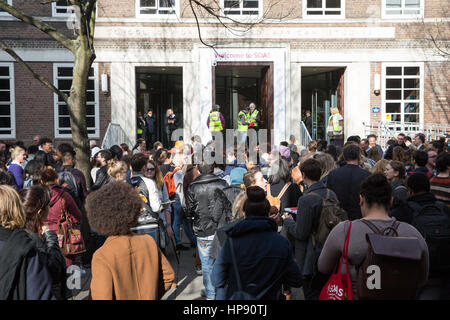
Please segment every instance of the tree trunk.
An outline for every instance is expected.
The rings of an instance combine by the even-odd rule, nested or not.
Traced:
[[[73,143],[76,154],[76,166],[85,176],[88,189],[91,185],[90,166],[90,151],[86,120],[86,93],[89,73],[92,63],[95,59],[95,55],[92,50],[82,45],[77,49],[74,59],[73,76],[72,86],[70,92],[69,103],[68,108],[70,111],[71,126]]]

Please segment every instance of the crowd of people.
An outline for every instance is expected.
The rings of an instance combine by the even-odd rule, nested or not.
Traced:
[[[396,285],[396,298],[448,299],[450,294],[450,156],[448,143],[445,138],[427,142],[424,134],[417,134],[412,138],[400,133],[396,140],[391,140],[385,148],[378,145],[376,136],[350,136],[342,147],[323,140],[312,141],[306,146],[297,145],[294,137],[264,151],[259,144],[251,151],[245,143],[219,155],[215,140],[204,144],[199,136],[193,136],[190,142],[176,141],[167,148],[160,142],[138,139],[134,147],[123,144],[103,149],[91,143],[91,175],[86,176],[76,168],[76,154],[71,144],[61,143],[55,149],[51,139],[36,136],[28,148],[20,141],[10,146],[0,140],[0,289],[0,299],[66,299],[70,297],[66,287],[67,269],[73,264],[91,268],[90,299],[160,299],[168,289],[176,287],[174,268],[165,256],[169,248],[179,251],[195,250],[196,260],[192,267],[203,279],[204,288],[200,294],[208,300],[224,300],[251,297],[273,300],[298,299],[297,288],[302,288],[304,300],[317,300],[331,274],[348,270],[354,298],[364,299],[368,296],[361,290],[362,266],[369,251],[379,254],[367,234],[378,233],[385,236],[415,239],[416,246],[402,246],[397,266],[407,265],[407,276],[409,285]],[[86,250],[72,253],[62,250],[61,220],[63,215],[80,230]],[[392,291],[379,290],[377,298],[392,297]],[[402,283],[403,279],[390,277],[391,284]],[[343,265],[338,264],[344,255],[348,261]]]

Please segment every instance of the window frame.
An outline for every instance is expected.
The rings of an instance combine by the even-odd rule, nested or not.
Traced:
[[[75,15],[75,11],[71,12],[62,13],[58,13],[57,10],[58,8],[62,8],[62,6],[57,6],[57,4],[56,2],[52,2],[52,17],[71,17]],[[72,7],[71,5],[66,5],[68,6],[64,6],[68,9]]]
[[[0,16],[11,16],[8,12],[4,11],[0,11]],[[6,0],[6,3],[10,5],[11,7],[13,3],[13,0]]]
[[[408,15],[402,14],[387,14],[388,9],[387,7],[386,0],[382,0],[382,8],[381,13],[382,19],[409,19],[424,18],[424,9],[425,1],[423,0],[419,0],[420,2],[419,9],[419,14],[406,14]],[[402,5],[401,6],[400,10],[404,10],[405,8],[404,6],[405,0],[401,0]]]
[[[386,120],[386,115],[391,113],[386,113],[386,103],[392,102],[401,104],[400,116],[402,131],[409,132],[408,127],[403,124],[405,124],[405,108],[404,104],[408,102],[419,103],[419,113],[406,113],[407,114],[418,114],[419,118],[416,126],[410,126],[411,131],[423,130],[424,118],[424,83],[425,77],[424,72],[425,70],[423,62],[390,62],[388,63],[382,63],[382,81],[381,85],[382,91],[381,90],[382,98],[382,122],[386,121],[390,122],[393,120]],[[390,78],[402,79],[401,92],[401,99],[392,99],[390,100],[386,99],[386,79]],[[420,82],[418,90],[420,95],[419,99],[410,100],[404,99],[404,79],[416,79],[418,78]],[[403,71],[405,67],[419,67],[419,77],[415,76],[407,76],[403,75]],[[387,67],[402,67],[402,75],[400,76],[387,76]],[[395,128],[390,128],[396,131]]]
[[[9,129],[11,129],[11,133],[9,134],[0,134],[0,138],[5,139],[15,139],[16,137],[16,132],[15,101],[15,80],[14,67],[14,63],[10,62],[0,62],[0,67],[9,67],[9,77],[8,75],[10,82],[10,99],[9,103],[10,107],[10,112],[11,124]],[[0,102],[3,105],[7,105],[6,103],[2,102]],[[0,76],[3,80],[4,76]],[[4,116],[0,116],[1,117],[6,117]],[[1,128],[0,128],[1,131],[3,129]]]
[[[316,8],[308,9],[307,6],[307,0],[303,0],[302,3],[302,19],[311,20],[322,20],[345,19],[346,5],[345,0],[341,0],[341,5],[340,9],[341,11],[340,15],[309,15],[308,16],[307,11],[325,11],[326,9],[324,6],[326,2],[326,0],[321,0],[322,2],[322,8]]]
[[[241,19],[247,17],[255,17],[262,18],[263,14],[263,12],[264,0],[258,0],[258,13],[257,15],[253,14],[246,15],[242,14],[242,9],[243,10],[246,11],[243,7],[243,1],[245,0],[238,0],[240,5],[239,9],[241,12],[240,14],[231,14],[231,15],[226,13],[225,2],[225,0],[220,0],[220,8],[222,12],[225,16],[229,16],[231,18],[236,18],[236,20]],[[248,11],[254,11],[252,10],[247,10]]]
[[[136,14],[136,18],[139,18],[149,20],[165,20],[163,21],[172,20],[178,20],[180,9],[180,1],[182,0],[175,0],[175,4],[174,11],[176,12],[169,14],[159,14],[161,13],[152,14],[148,13],[144,14],[140,12],[141,8],[140,3],[141,5],[141,0],[136,0],[135,3]],[[154,0],[158,3],[159,0]]]
[[[89,133],[88,136],[90,138],[100,138],[100,110],[99,106],[100,102],[99,95],[98,65],[99,64],[93,62],[92,67],[94,70],[94,93],[95,101],[94,105],[95,121],[95,127],[90,129],[94,129],[96,131],[93,133]],[[58,95],[54,93],[54,128],[55,138],[72,138],[72,133],[68,134],[63,134],[59,133],[60,128],[59,125],[59,102]],[[58,77],[58,68],[63,67],[73,67],[75,63],[53,63],[53,83],[56,88],[58,88],[58,80],[62,78],[70,78],[68,77]]]

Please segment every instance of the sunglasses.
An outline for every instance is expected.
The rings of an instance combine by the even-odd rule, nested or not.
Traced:
[[[147,171],[151,172],[149,171],[155,171],[155,168],[147,168]]]

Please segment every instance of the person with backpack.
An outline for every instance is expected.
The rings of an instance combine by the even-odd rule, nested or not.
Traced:
[[[296,207],[299,199],[301,197],[302,193],[297,183],[293,183],[291,174],[291,170],[289,166],[288,161],[283,158],[281,158],[274,162],[271,168],[271,172],[268,178],[267,193],[268,200],[271,204],[276,206],[280,214],[283,213],[285,208]]]
[[[191,248],[196,248],[196,239],[193,233],[192,228],[186,218],[182,206],[184,200],[183,187],[183,182],[185,173],[182,169],[185,163],[184,156],[180,153],[176,153],[173,158],[172,162],[175,167],[173,171],[169,171],[164,178],[168,192],[169,198],[174,201],[172,204],[173,218],[172,230],[173,228],[176,244],[176,250],[189,250],[189,248],[182,245],[181,240],[180,226],[182,225],[185,233],[188,237],[191,243]]]
[[[289,238],[293,238],[295,255],[298,264],[302,273],[303,281],[303,289],[306,300],[314,300],[318,298],[319,292],[312,290],[311,283],[315,258],[322,247],[327,234],[330,230],[326,229],[321,222],[326,215],[335,214],[336,221],[342,221],[347,219],[339,205],[336,194],[332,191],[326,188],[320,180],[322,172],[320,163],[314,159],[308,159],[301,164],[300,169],[305,184],[307,188],[303,195],[299,198],[297,206],[297,213],[295,222],[292,215],[286,214],[282,216],[284,220],[283,231]],[[323,211],[325,202],[327,200],[327,208],[332,209],[325,212]],[[321,239],[319,241],[319,235],[321,235]]]
[[[256,185],[246,189],[247,198],[244,207],[246,217],[235,225],[228,233],[228,237],[217,258],[212,269],[211,282],[217,291],[216,300],[284,300],[281,288],[283,284],[292,287],[300,287],[302,283],[301,273],[294,259],[292,248],[287,239],[277,233],[277,223],[271,218],[269,218],[270,206],[264,190]]]
[[[430,279],[426,286],[420,290],[420,298],[425,299],[439,299],[444,297],[449,298],[450,252],[450,208],[443,203],[438,201],[434,195],[430,191],[430,183],[428,177],[420,173],[416,173],[407,178],[407,188],[410,195],[406,204],[402,207],[391,211],[391,215],[399,219],[403,219],[417,229],[425,239],[428,246],[430,258]]]
[[[71,152],[66,152],[62,154],[62,164],[60,168],[57,172],[59,177],[59,183],[73,198],[77,204],[80,209],[88,193],[86,184],[86,180],[83,173],[79,170],[74,167],[75,163],[75,155]]]
[[[388,209],[392,201],[392,188],[384,175],[376,174],[368,177],[362,182],[360,192],[360,203],[362,215],[362,219],[341,222],[331,231],[325,243],[317,262],[317,269],[320,274],[331,276],[334,272],[349,275],[353,289],[349,293],[355,299],[415,299],[418,288],[426,283],[429,269],[427,244],[419,231],[409,224],[399,221],[388,216]],[[343,255],[344,243],[348,235],[348,251]],[[342,256],[347,262],[338,267]],[[331,288],[325,285],[324,290],[329,293]]]

